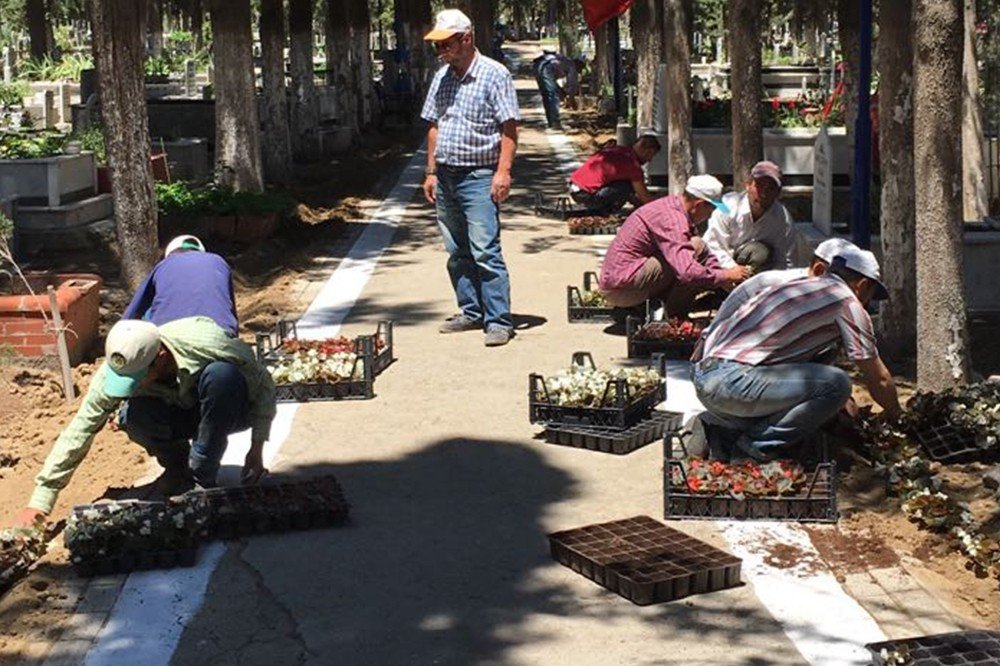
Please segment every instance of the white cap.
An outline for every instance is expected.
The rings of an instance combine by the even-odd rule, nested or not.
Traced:
[[[814,252],[814,256],[819,258],[828,264],[832,263],[834,257],[845,251],[858,250],[857,246],[845,239],[833,237],[822,241],[816,248]]]
[[[873,298],[877,300],[883,300],[889,297],[888,291],[881,279],[880,268],[875,255],[870,251],[861,249],[851,243],[851,247],[842,248],[831,262],[831,266],[835,266],[841,263],[845,267],[873,281],[877,285]]]
[[[180,249],[189,249],[204,252],[205,248],[202,242],[196,237],[192,235],[180,235],[171,240],[166,247],[164,251],[164,258],[173,252]]]
[[[698,175],[688,178],[685,188],[685,192],[692,196],[709,202],[719,210],[726,214],[730,213],[729,208],[721,200],[723,189],[722,183],[716,178],[710,175]]]
[[[131,395],[140,381],[144,378],[160,349],[161,343],[157,327],[150,322],[141,320],[120,320],[110,330],[107,336],[105,345],[106,361],[106,371],[103,387],[104,392],[111,397],[126,398]]]
[[[471,20],[462,11],[455,9],[446,9],[439,12],[436,17],[436,21],[433,29],[423,37],[425,41],[438,41],[447,39],[456,34],[472,32],[473,28]]]

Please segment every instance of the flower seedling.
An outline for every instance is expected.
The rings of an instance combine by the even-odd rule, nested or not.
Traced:
[[[31,565],[45,553],[46,547],[46,535],[44,526],[39,524],[31,527],[11,528],[0,531],[0,592],[4,591],[26,574]]]
[[[675,318],[670,318],[666,320],[647,323],[636,332],[634,339],[638,340],[668,342],[696,342],[704,329],[700,322]]]
[[[673,468],[671,482],[675,487],[686,488],[690,493],[712,495],[727,494],[738,500],[744,500],[747,496],[756,497],[780,496],[794,494],[801,490],[806,480],[806,476],[801,466],[789,461],[776,461],[760,464],[749,461],[731,464],[715,460],[706,460],[692,455],[681,460],[681,465]]]
[[[628,368],[611,371],[599,370],[575,364],[568,369],[545,379],[545,383],[550,403],[554,405],[569,406],[600,407],[607,400],[614,400],[617,385],[616,380],[624,380],[630,396],[634,399],[654,391],[662,381],[661,375],[655,369],[641,368]]]

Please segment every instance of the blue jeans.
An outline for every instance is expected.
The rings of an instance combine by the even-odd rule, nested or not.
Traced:
[[[169,404],[162,399],[151,397],[134,397],[126,402],[119,415],[119,424],[132,440],[144,447],[170,473],[181,473],[188,469],[196,481],[205,486],[215,485],[220,463],[228,442],[228,435],[249,428],[246,381],[236,365],[225,362],[212,362],[202,370],[197,383],[198,406],[188,409]]]
[[[817,363],[794,363],[754,366],[726,360],[706,359],[694,365],[693,380],[698,398],[709,412],[707,421],[741,432],[735,445],[746,454],[759,459],[769,458],[812,434],[837,413],[851,395],[852,384],[846,372],[837,368]]]
[[[543,105],[548,126],[553,127],[560,125],[560,115],[558,89],[557,81],[554,70],[550,67],[543,65],[536,74],[536,82],[542,97]]]
[[[631,201],[635,205],[640,205],[631,181],[623,180],[608,182],[592,194],[581,190],[571,193],[571,199],[600,215],[611,214],[621,209],[626,203]]]
[[[491,187],[494,169],[490,167],[451,167],[438,164],[437,176],[436,203],[438,222],[449,257],[447,267],[460,309],[467,317],[484,322],[485,328],[496,327],[513,328],[510,306],[510,284],[509,275],[501,251],[499,209],[491,197]]]

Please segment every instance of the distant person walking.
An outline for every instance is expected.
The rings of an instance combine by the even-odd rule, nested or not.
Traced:
[[[438,330],[447,333],[484,329],[486,346],[504,346],[513,336],[509,274],[501,252],[499,206],[510,194],[511,168],[517,145],[518,104],[511,73],[499,63],[479,53],[474,44],[471,20],[461,11],[450,9],[437,13],[435,28],[424,37],[431,42],[445,66],[438,71],[430,86],[421,115],[429,124],[427,139],[428,160],[423,188],[427,200],[436,206],[438,222],[449,257],[447,267],[461,313],[449,318]]]

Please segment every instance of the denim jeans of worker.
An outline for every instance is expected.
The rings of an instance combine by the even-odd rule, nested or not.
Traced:
[[[499,208],[490,196],[494,169],[490,167],[451,167],[439,165],[437,171],[436,203],[438,222],[448,256],[447,267],[459,308],[465,316],[484,322],[484,327],[496,326],[514,328],[510,307],[510,278],[501,252]]]
[[[697,396],[708,411],[706,421],[742,432],[736,444],[746,454],[759,459],[769,458],[808,437],[837,413],[851,395],[851,382],[846,372],[837,368],[817,363],[791,363],[755,366],[725,360],[707,359],[694,365],[693,378]]]
[[[560,116],[558,86],[553,68],[543,65],[536,75],[536,83],[541,94],[548,127],[554,127],[560,125]]]
[[[631,201],[636,205],[635,191],[631,181],[621,180],[608,183],[593,193],[589,193],[581,190],[570,193],[575,202],[588,208],[596,214],[605,215],[616,212],[622,208],[627,202]]]
[[[137,397],[129,399],[120,412],[119,423],[128,436],[152,454],[167,472],[182,473],[188,469],[196,481],[205,486],[215,485],[222,456],[227,446],[228,435],[248,428],[247,387],[243,375],[235,365],[225,362],[214,362],[206,366],[198,378],[197,386],[198,404],[188,409],[169,404],[162,399],[151,397]]]

